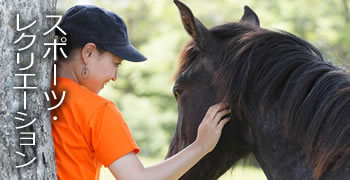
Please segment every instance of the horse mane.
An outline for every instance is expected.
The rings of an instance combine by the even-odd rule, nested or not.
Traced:
[[[209,30],[219,38],[226,39],[224,47],[219,53],[215,69],[213,81],[218,93],[218,100],[228,102],[240,112],[239,117],[246,119],[253,102],[257,104],[258,110],[263,117],[270,105],[279,105],[280,110],[276,117],[282,120],[285,134],[295,138],[302,148],[306,155],[310,159],[314,178],[318,179],[328,170],[339,168],[350,154],[350,126],[349,122],[350,112],[350,79],[348,74],[343,70],[324,60],[322,54],[311,44],[287,32],[276,32],[241,23],[230,23],[215,27]],[[182,72],[195,60],[199,50],[194,42],[190,41],[180,53],[179,64],[175,77]]]

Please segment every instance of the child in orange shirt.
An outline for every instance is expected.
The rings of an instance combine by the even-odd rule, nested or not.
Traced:
[[[150,179],[154,180],[161,179],[167,180],[179,178],[206,154],[214,148],[220,137],[223,126],[228,122],[229,118],[221,119],[230,112],[225,105],[221,104],[214,105],[209,109],[198,130],[198,135],[195,142],[171,158],[151,167],[145,168],[136,155],[139,150],[121,114],[114,103],[97,95],[107,82],[111,80],[117,80],[117,68],[123,59],[134,62],[139,62],[147,59],[129,43],[125,21],[114,13],[95,6],[78,6],[73,7],[66,12],[59,26],[67,33],[67,46],[63,47],[68,56],[67,60],[62,57],[57,61],[57,85],[53,88],[59,92],[66,91],[66,96],[62,105],[51,113],[59,117],[52,123],[52,131],[54,142],[58,179],[99,179],[99,172],[102,165],[109,168],[113,175],[120,180],[129,179]],[[57,30],[59,36],[63,36]]]

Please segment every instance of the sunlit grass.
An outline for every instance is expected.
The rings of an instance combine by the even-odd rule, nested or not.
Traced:
[[[265,180],[267,179],[262,170],[261,169],[249,166],[236,166],[233,171],[231,170],[227,171],[224,175],[219,178],[219,180]]]
[[[236,166],[233,171],[231,170],[227,171],[223,176],[218,179],[220,180],[265,180],[267,179],[262,170],[254,167],[248,166]],[[140,156],[140,158],[143,163],[145,167],[155,164],[162,161],[162,159],[156,158],[149,158]],[[108,168],[102,168],[101,170],[100,179],[103,180],[113,180],[115,179],[113,175],[110,172]]]

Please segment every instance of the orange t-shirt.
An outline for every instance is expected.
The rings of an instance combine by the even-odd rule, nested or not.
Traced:
[[[102,164],[107,167],[116,160],[130,152],[138,153],[139,149],[132,136],[127,125],[124,120],[121,114],[114,103],[97,95],[68,78],[57,77],[57,82],[56,86],[52,88],[57,96],[57,100],[53,101],[51,105],[56,105],[62,96],[63,91],[67,91],[62,104],[51,112],[52,119],[56,115],[58,120],[52,120],[52,132],[54,144],[58,179],[63,180],[79,179],[80,180],[92,180],[99,179],[100,169]]]

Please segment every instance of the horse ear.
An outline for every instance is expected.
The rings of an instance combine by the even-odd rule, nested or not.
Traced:
[[[244,15],[242,16],[240,21],[243,22],[249,23],[249,24],[253,25],[260,26],[260,23],[258,17],[254,11],[249,7],[248,6],[244,6]]]
[[[210,34],[209,33],[208,29],[196,18],[194,16],[192,13],[192,11],[183,3],[177,0],[174,0],[174,2],[178,8],[179,11],[181,16],[182,23],[185,29],[197,44],[199,47],[204,48],[206,43],[206,39],[208,39]]]

